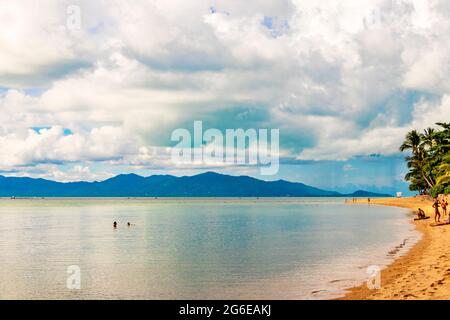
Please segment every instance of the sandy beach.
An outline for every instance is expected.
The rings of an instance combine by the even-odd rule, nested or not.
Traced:
[[[417,243],[407,254],[401,257],[381,272],[381,289],[375,290],[369,290],[365,284],[350,290],[343,300],[383,300],[446,299],[450,299],[450,225],[433,227],[429,224],[434,223],[434,211],[431,200],[423,197],[416,197],[412,198],[392,198],[372,199],[371,204],[403,207],[415,210],[422,208],[431,219],[412,222],[423,235],[422,240]],[[357,200],[361,203],[367,204],[367,200]],[[441,221],[448,217],[441,217]]]

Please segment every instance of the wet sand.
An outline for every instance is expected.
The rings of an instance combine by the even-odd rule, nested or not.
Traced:
[[[409,300],[450,299],[450,225],[431,227],[434,222],[434,210],[431,206],[433,202],[427,197],[415,197],[413,198],[394,198],[372,199],[371,204],[403,207],[415,210],[422,208],[430,219],[412,222],[423,235],[422,239],[405,255],[401,257],[381,272],[381,289],[369,290],[366,284],[350,289],[348,294],[340,299],[347,300]],[[367,204],[367,200],[358,200],[357,203]],[[447,216],[443,217],[441,208],[441,221],[446,220]]]

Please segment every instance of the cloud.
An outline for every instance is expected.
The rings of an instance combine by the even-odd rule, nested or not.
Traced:
[[[202,120],[221,129],[240,127],[281,128],[282,154],[300,160],[346,160],[358,155],[394,155],[406,132],[412,128],[422,129],[438,121],[449,121],[450,81],[450,6],[447,0],[359,0],[309,2],[297,0],[287,1],[178,1],[75,1],[27,1],[0,5],[0,25],[4,31],[0,36],[0,168],[14,169],[51,163],[70,163],[88,167],[83,162],[103,163],[112,167],[124,165],[171,169],[166,157],[172,129],[191,126],[194,120]],[[74,4],[81,9],[81,29],[68,29],[68,6]],[[64,128],[71,130],[72,134],[64,135]],[[36,133],[32,128],[48,128]]]
[[[95,128],[86,133],[66,134],[63,128],[55,126],[50,128],[40,129],[37,133],[35,130],[29,129],[26,133],[21,135],[14,133],[8,134],[0,137],[0,143],[2,147],[0,151],[0,161],[2,169],[20,166],[28,166],[41,163],[59,163],[85,161],[105,161],[117,159],[127,154],[136,152],[134,141],[127,136],[122,128],[106,127]]]
[[[3,3],[0,7],[0,18],[3,31],[0,36],[0,86],[20,88],[32,86],[43,87],[47,86],[51,80],[67,75],[81,68],[89,65],[88,51],[92,45],[86,37],[84,32],[73,32],[67,28],[67,18],[66,11],[68,4],[63,1],[42,0],[44,1],[26,0],[18,2]]]
[[[60,166],[53,164],[38,164],[31,167],[21,167],[20,170],[4,171],[0,171],[0,174],[6,176],[23,177],[27,177],[31,176],[36,178],[47,179],[63,182],[88,181],[103,181],[116,175],[112,172],[101,170],[92,171],[90,167],[78,164],[67,166],[65,166],[63,170]]]

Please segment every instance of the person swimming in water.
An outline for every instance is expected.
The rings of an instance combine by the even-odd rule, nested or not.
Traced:
[[[113,228],[116,229],[117,227],[117,223],[115,220],[113,223]]]

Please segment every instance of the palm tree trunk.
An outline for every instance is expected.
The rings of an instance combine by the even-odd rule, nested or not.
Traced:
[[[422,172],[422,175],[424,179],[430,188],[430,189],[433,188],[434,185],[430,179],[428,179],[426,175],[424,175],[426,174]]]

